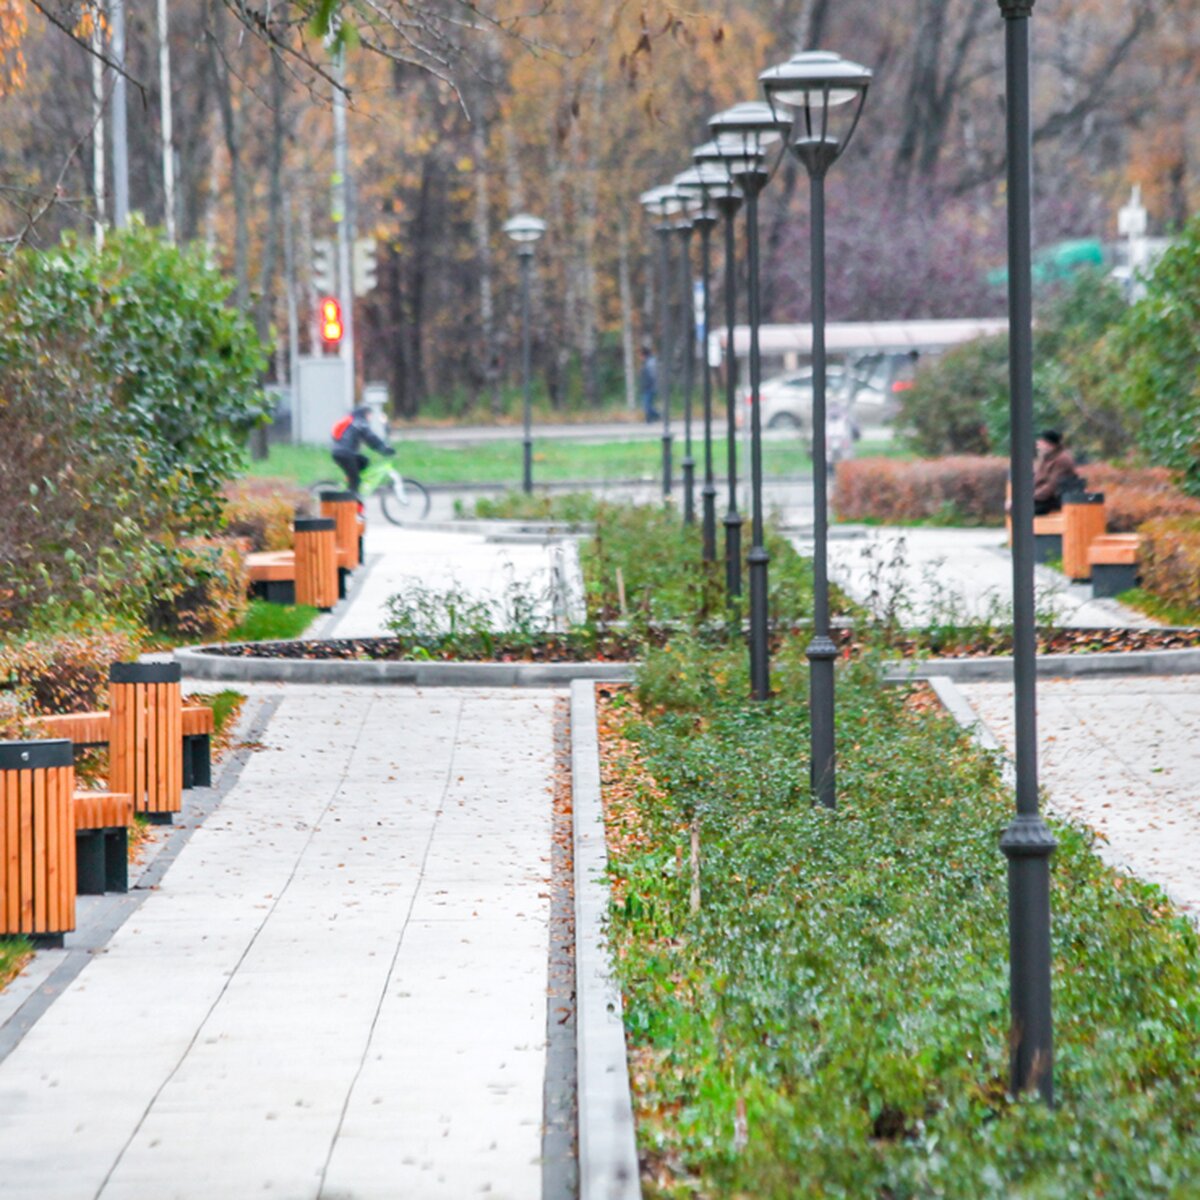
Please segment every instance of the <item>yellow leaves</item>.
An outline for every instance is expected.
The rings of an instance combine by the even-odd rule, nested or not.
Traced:
[[[8,95],[24,87],[26,80],[26,63],[20,46],[28,27],[28,20],[25,0],[0,0],[0,96]]]

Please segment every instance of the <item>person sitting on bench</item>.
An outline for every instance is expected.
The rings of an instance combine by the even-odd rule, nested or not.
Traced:
[[[1039,433],[1036,441],[1037,453],[1034,468],[1034,515],[1039,516],[1061,510],[1063,494],[1082,489],[1084,484],[1077,473],[1075,461],[1069,451],[1063,446],[1061,434],[1057,430],[1047,429]]]

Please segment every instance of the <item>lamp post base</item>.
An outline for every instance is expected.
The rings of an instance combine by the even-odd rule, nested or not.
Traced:
[[[662,468],[663,476],[662,489],[664,497],[669,497],[671,493],[672,481],[672,448],[673,434],[666,432],[661,436],[662,448]]]
[[[532,439],[527,437],[523,441],[523,491],[527,494],[531,494],[533,489],[532,476]]]
[[[827,635],[817,634],[806,648],[806,655],[810,664],[809,704],[811,729],[810,746],[810,786],[813,800],[830,809],[836,808],[835,697],[834,664],[837,654],[836,646]]]
[[[723,519],[725,534],[726,583],[727,597],[731,599],[742,594],[741,549],[742,518],[736,510],[730,509]]]
[[[716,562],[716,496],[717,492],[715,487],[710,481],[702,488],[702,553],[703,561],[707,563]]]
[[[768,625],[769,614],[768,593],[768,572],[769,554],[763,546],[753,546],[747,557],[749,572],[750,596],[750,672],[752,697],[757,700],[767,700],[770,696]]]
[[[1047,1104],[1053,1106],[1053,1043],[1051,977],[1050,857],[1056,848],[1056,841],[1038,814],[1017,814],[1001,838],[1000,847],[1008,859],[1010,959],[1010,999],[1012,1030],[1010,1053],[1010,1087],[1013,1094],[1036,1089]]]
[[[693,525],[695,521],[695,505],[694,486],[695,462],[690,453],[685,455],[681,465],[684,495],[684,525]]]

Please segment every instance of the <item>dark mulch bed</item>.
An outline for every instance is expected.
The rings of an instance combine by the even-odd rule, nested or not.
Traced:
[[[443,642],[420,642],[392,637],[248,643],[209,648],[206,653],[249,658],[383,661],[437,660],[442,661],[550,662],[632,662],[641,656],[643,642],[619,630],[591,638],[581,635],[548,635],[533,642],[494,639],[490,645],[461,639]],[[1038,654],[1107,653],[1182,649],[1200,646],[1200,629],[1048,629],[1038,631]],[[1011,636],[1006,631],[961,630],[956,636],[949,631],[934,640],[925,634],[896,638],[890,650],[900,658],[932,653],[942,657],[982,657],[1011,655]],[[851,629],[835,629],[832,634],[850,654],[860,649]],[[657,645],[669,639],[671,632],[657,629],[650,636]],[[805,630],[794,630],[792,636],[806,636]]]
[[[509,643],[498,637],[489,645],[469,643],[461,639],[448,643],[429,642],[415,643],[409,639],[390,637],[266,642],[237,644],[208,648],[206,653],[235,657],[283,659],[386,661],[430,660],[435,661],[558,662],[634,661],[639,655],[640,643],[626,636],[607,635],[594,639],[568,635],[549,635],[532,643],[521,642]]]
[[[1038,654],[1119,653],[1184,649],[1200,646],[1200,629],[1136,629],[1105,628],[1101,629],[1039,629]],[[1008,631],[998,630],[985,633],[965,630],[932,640],[928,635],[897,639],[894,648],[898,656],[908,657],[921,653],[932,653],[942,657],[986,657],[1012,655],[1012,638]]]

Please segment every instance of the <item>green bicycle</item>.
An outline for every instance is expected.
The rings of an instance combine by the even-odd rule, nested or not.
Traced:
[[[360,479],[359,495],[364,501],[372,495],[378,495],[385,518],[393,524],[401,525],[426,518],[430,509],[430,495],[425,486],[414,479],[400,475],[388,458],[375,458],[363,469]],[[346,487],[345,480],[327,480],[312,484],[309,491],[317,501],[322,491],[343,491]]]

